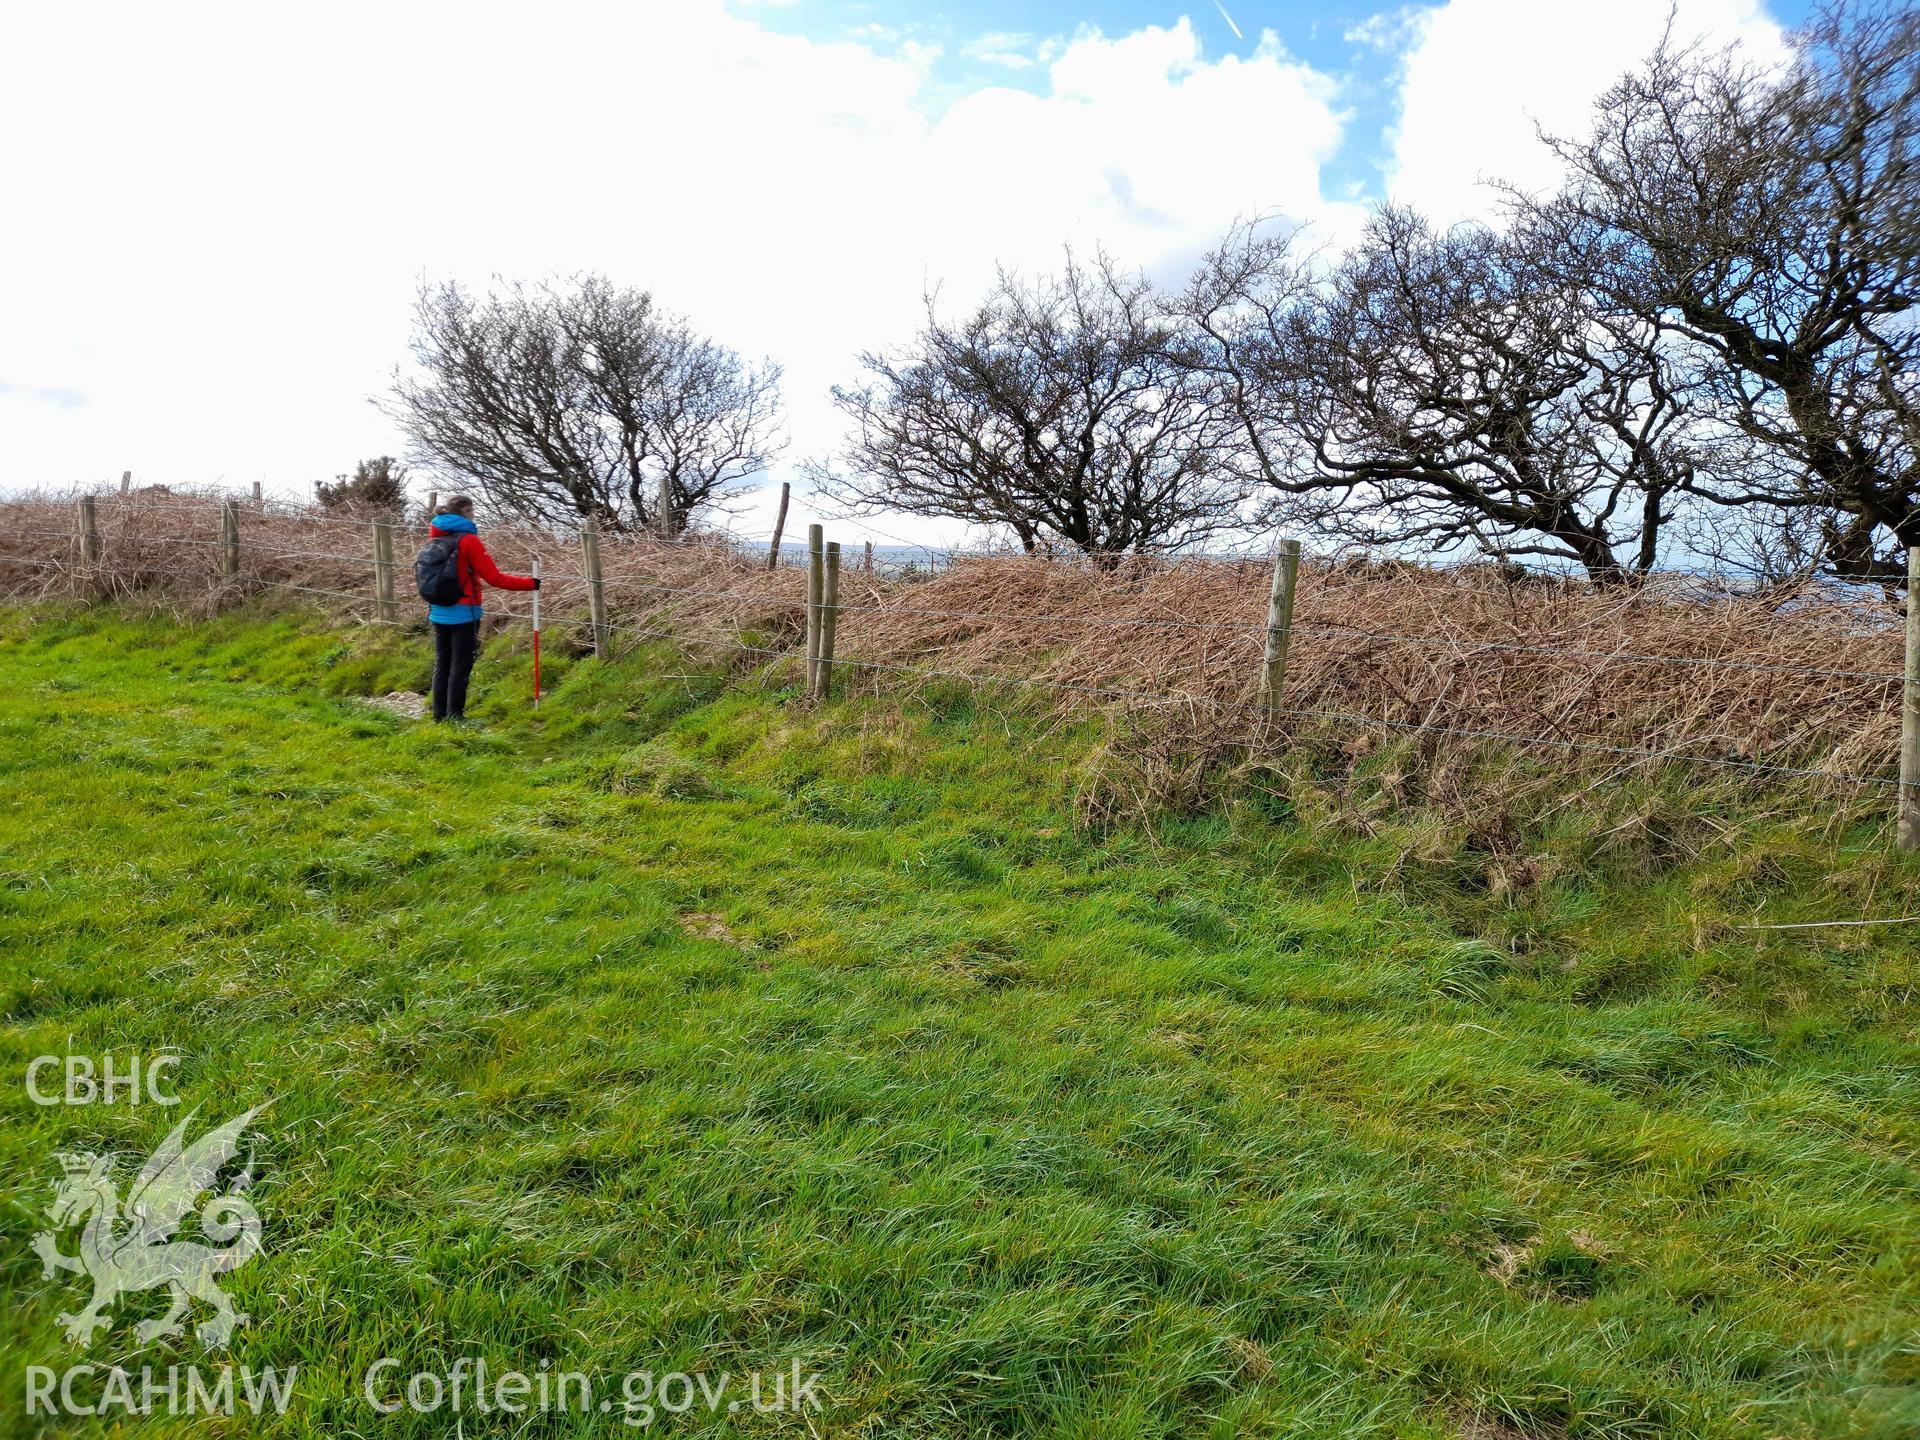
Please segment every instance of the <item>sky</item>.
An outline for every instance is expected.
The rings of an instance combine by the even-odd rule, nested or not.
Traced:
[[[405,449],[373,403],[406,355],[412,297],[422,281],[599,273],[650,291],[724,344],[783,363],[790,444],[768,481],[796,480],[795,523],[823,515],[798,482],[799,462],[831,455],[841,431],[828,389],[858,379],[858,354],[909,340],[929,290],[953,313],[979,297],[1000,263],[1032,275],[1097,246],[1161,279],[1176,280],[1236,218],[1278,216],[1337,249],[1382,199],[1417,205],[1442,223],[1492,215],[1489,177],[1545,186],[1555,173],[1535,130],[1578,131],[1593,97],[1654,44],[1671,0],[1449,0],[1429,4],[974,0],[947,5],[831,0],[551,0],[547,3],[103,4],[10,6],[1,53],[0,490],[107,483],[224,484],[297,499],[363,457]],[[1805,0],[1676,0],[1675,30],[1775,59]],[[955,525],[892,515],[848,530],[946,544],[963,538]],[[771,528],[762,495],[734,523],[746,535]]]

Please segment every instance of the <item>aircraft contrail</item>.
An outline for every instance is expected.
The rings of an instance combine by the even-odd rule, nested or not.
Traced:
[[[1237,39],[1244,39],[1242,32],[1226,10],[1221,0],[1214,0],[1217,9]]]

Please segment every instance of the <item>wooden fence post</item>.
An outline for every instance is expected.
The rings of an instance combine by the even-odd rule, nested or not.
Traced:
[[[1280,544],[1273,572],[1267,624],[1260,703],[1266,709],[1275,709],[1282,694],[1291,638],[1292,615],[1301,548],[1297,540],[1282,540]]]
[[[816,694],[820,639],[821,607],[824,595],[824,545],[822,524],[815,523],[808,526],[807,614],[806,635],[806,693],[810,699]]]
[[[398,623],[398,614],[395,596],[393,528],[392,519],[381,517],[373,521],[374,554],[377,608],[378,617],[384,623]]]
[[[76,589],[83,590],[92,587],[100,564],[102,550],[94,497],[82,496],[77,502],[76,519],[82,568],[79,574],[75,576]]]
[[[1903,693],[1899,839],[1900,849],[1910,852],[1920,851],[1920,546],[1908,547],[1908,580],[1905,634],[1905,667]]]
[[[128,495],[130,491],[131,479],[131,470],[125,470],[122,474],[120,486],[120,494],[124,497]]]
[[[658,504],[658,520],[660,537],[664,540],[671,540],[676,535],[676,510],[670,477],[663,473],[659,481]]]
[[[597,520],[589,515],[583,524],[581,536],[587,575],[591,628],[595,655],[603,659],[608,658],[611,652],[610,633],[607,622]]]
[[[777,568],[790,498],[790,482],[782,482],[780,500],[767,560],[767,569],[770,573]]]
[[[821,614],[818,671],[818,699],[831,699],[832,685],[832,669],[835,649],[840,581],[841,548],[839,542],[827,542],[825,549],[825,569]]]
[[[438,511],[438,490],[431,490],[427,502],[426,514],[429,521]]]
[[[863,573],[869,575],[873,574],[873,542],[869,539],[864,542]]]
[[[221,506],[222,545],[221,550],[221,573],[224,578],[231,579],[237,578],[239,571],[240,541],[238,504],[232,500],[224,500]]]
[[[255,511],[264,510],[264,500],[262,482],[257,480],[252,483],[252,500]]]

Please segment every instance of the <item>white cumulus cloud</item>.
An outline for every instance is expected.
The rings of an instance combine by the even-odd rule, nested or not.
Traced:
[[[1554,134],[1584,134],[1593,99],[1655,47],[1672,15],[1673,33],[1682,42],[1703,39],[1711,46],[1739,43],[1765,64],[1784,55],[1783,33],[1758,0],[1610,0],[1604,4],[1541,3],[1537,0],[1452,0],[1429,10],[1385,17],[1365,34],[1391,33],[1404,23],[1412,34],[1401,78],[1401,115],[1394,132],[1387,186],[1389,195],[1445,221],[1494,214],[1498,199],[1486,181],[1503,180],[1529,188],[1551,185],[1559,172],[1555,158],[1536,137],[1536,125]]]
[[[1266,37],[1251,56],[1209,56],[1189,23],[1021,50],[1047,67],[1038,91],[980,88],[935,113],[927,105],[934,52],[882,36],[829,43],[776,32],[711,0],[660,6],[569,0],[532,9],[496,0],[400,6],[349,0],[320,9],[244,4],[24,8],[13,16],[0,67],[1,180],[12,203],[0,254],[0,486],[104,479],[131,465],[143,481],[255,480],[289,495],[399,441],[368,403],[404,350],[412,292],[421,277],[537,276],[591,268],[651,290],[729,344],[786,362],[796,458],[828,449],[839,430],[826,387],[854,376],[857,351],[902,338],[916,322],[923,285],[958,307],[978,294],[998,260],[1029,271],[1059,264],[1063,244],[1104,245],[1128,263],[1175,269],[1243,212],[1341,219],[1320,191],[1320,168],[1341,140],[1334,84]],[[38,403],[33,394],[85,393],[84,408]]]

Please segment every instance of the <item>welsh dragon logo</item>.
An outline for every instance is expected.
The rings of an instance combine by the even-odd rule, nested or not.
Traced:
[[[196,1298],[216,1311],[196,1327],[196,1336],[208,1348],[224,1347],[234,1329],[249,1320],[215,1284],[215,1277],[232,1271],[261,1251],[262,1226],[256,1210],[241,1194],[252,1180],[251,1161],[223,1193],[214,1194],[200,1211],[201,1227],[213,1245],[172,1238],[201,1195],[217,1188],[220,1171],[235,1157],[241,1136],[262,1105],[201,1136],[190,1147],[183,1143],[193,1111],[177,1125],[143,1166],[124,1205],[120,1202],[110,1157],[91,1153],[63,1153],[56,1156],[64,1177],[47,1214],[54,1228],[37,1233],[31,1242],[43,1265],[43,1279],[65,1270],[87,1276],[94,1286],[90,1303],[81,1311],[56,1316],[70,1341],[83,1346],[113,1323],[105,1312],[122,1294],[166,1286],[172,1300],[165,1315],[134,1327],[141,1344],[182,1333],[182,1319]],[[82,1227],[77,1255],[63,1254],[57,1248],[58,1233],[76,1224]]]

